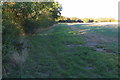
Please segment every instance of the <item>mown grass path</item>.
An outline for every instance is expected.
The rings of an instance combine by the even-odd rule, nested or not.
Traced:
[[[22,78],[117,78],[118,76],[118,67],[117,69],[118,64],[118,60],[117,54],[107,54],[103,52],[98,52],[93,48],[87,46],[83,46],[69,47],[68,45],[74,44],[81,45],[86,44],[86,42],[83,37],[82,35],[78,35],[72,34],[70,33],[71,29],[71,27],[66,25],[67,24],[59,24],[58,26],[53,29],[55,30],[39,33],[41,34],[35,34],[31,36],[28,37],[29,41],[31,46],[29,50],[29,55],[26,61],[26,63],[24,63],[21,74],[20,74]]]

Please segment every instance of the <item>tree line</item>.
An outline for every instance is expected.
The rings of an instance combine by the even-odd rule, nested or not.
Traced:
[[[69,17],[60,16],[56,21],[60,22],[61,23],[90,23],[103,22],[117,22],[117,20],[113,18],[101,18],[103,17],[99,18],[95,18],[97,19],[93,18],[85,18],[81,19],[76,17],[69,18]]]
[[[10,58],[11,60],[11,55],[16,52],[20,54],[18,55],[21,55],[21,50],[23,45],[24,44],[20,42],[21,37],[22,37],[33,34],[35,33],[37,29],[47,28],[47,27],[51,26],[57,22],[55,20],[59,17],[61,13],[60,12],[62,9],[61,5],[57,2],[3,2],[2,7],[2,50],[3,70],[3,77],[8,74],[7,73],[6,70],[9,70],[9,68],[13,68],[14,64],[11,65]]]

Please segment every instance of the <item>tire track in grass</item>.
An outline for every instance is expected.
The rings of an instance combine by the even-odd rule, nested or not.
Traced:
[[[115,50],[118,50],[114,48],[115,46],[116,48],[118,47],[114,45],[114,46],[112,46],[112,44],[117,43],[117,39],[118,41],[117,37],[115,37],[107,35],[105,35],[109,33],[107,32],[113,32],[113,33],[115,36],[115,32],[114,32],[110,30],[108,29],[110,28],[104,28],[107,26],[102,27],[104,26],[98,26],[100,27],[96,26],[91,26],[85,25],[87,26],[81,25],[73,25],[68,27],[70,27],[71,28],[71,32],[72,31],[76,34],[84,36],[84,38],[86,41],[87,42],[86,45],[82,45],[85,46],[94,47],[96,51],[103,52],[111,53],[115,54],[119,52]],[[101,30],[99,31],[96,29],[98,28],[105,29],[104,33],[102,32],[101,34]],[[95,30],[97,32],[91,32]],[[111,46],[109,45],[110,43],[111,45]],[[114,28],[113,29],[114,31]],[[117,31],[116,33],[117,34]],[[82,34],[83,33],[85,34]]]

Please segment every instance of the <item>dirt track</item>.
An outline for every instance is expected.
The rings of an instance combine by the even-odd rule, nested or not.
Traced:
[[[107,44],[105,43],[109,44],[114,43],[112,42],[118,43],[118,37],[114,37],[103,35],[105,34],[94,34],[90,32],[90,29],[81,29],[78,27],[74,27],[75,24],[71,24],[69,23],[66,25],[70,26],[73,31],[77,31],[77,32],[81,34],[79,35],[83,35],[85,40],[87,41],[85,42],[87,42],[85,46],[93,47],[97,50],[95,51],[100,51],[110,53],[117,53],[107,48],[103,47],[98,47],[96,46],[103,44]],[[118,26],[118,24],[114,23],[115,24],[110,24],[106,23],[108,24],[103,23],[103,24],[98,23],[94,24],[96,23],[91,24],[93,23],[84,24],[86,23],[82,24],[84,23],[78,25],[80,25],[91,26],[89,27],[93,26],[92,27],[100,26],[102,27],[117,28]]]

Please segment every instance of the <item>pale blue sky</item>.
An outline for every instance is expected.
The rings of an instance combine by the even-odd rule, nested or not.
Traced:
[[[57,0],[58,2],[62,4],[63,8],[62,13],[61,11],[62,15],[62,16],[71,17],[77,17],[81,18],[88,17],[92,17],[96,18],[103,17],[112,17],[117,19],[118,17],[118,3],[120,0]]]

